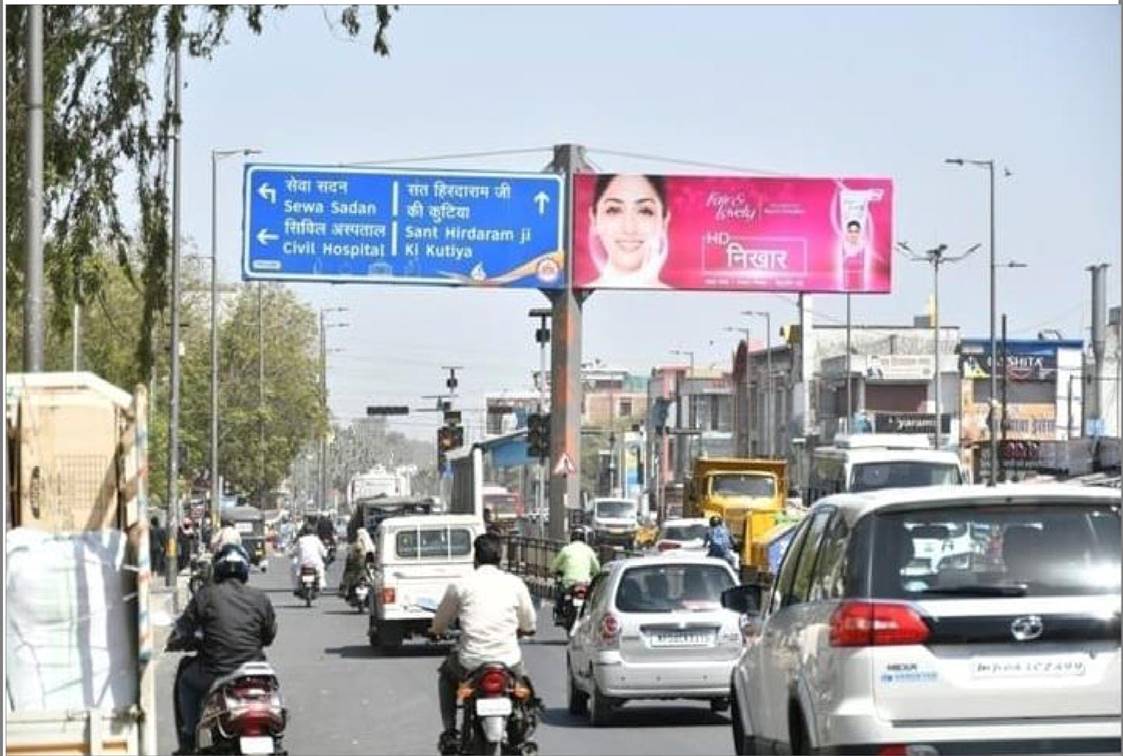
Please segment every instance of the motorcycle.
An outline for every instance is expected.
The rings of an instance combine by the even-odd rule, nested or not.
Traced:
[[[300,567],[299,574],[299,595],[306,601],[306,607],[311,607],[312,601],[317,598],[320,590],[319,577],[316,567],[306,565]]]
[[[192,557],[191,564],[191,574],[189,580],[189,589],[190,595],[194,596],[198,589],[211,582],[213,567],[213,555],[208,551],[204,551]]]
[[[537,744],[531,739],[536,729],[542,704],[536,695],[529,678],[517,679],[511,669],[502,663],[494,662],[480,666],[458,687],[457,696],[460,723],[457,754],[517,754],[521,756],[535,756],[538,751]]]
[[[364,612],[367,606],[368,599],[374,580],[372,568],[373,560],[373,555],[369,555],[359,576],[350,587],[348,591],[347,600],[349,605],[356,608],[360,614]]]
[[[269,754],[279,756],[287,754],[282,743],[287,717],[276,673],[267,662],[253,661],[243,664],[232,673],[215,680],[204,697],[199,721],[195,729],[195,754]],[[173,633],[167,644],[167,651],[197,651],[202,640],[198,632],[194,638],[184,639]],[[177,670],[177,680],[188,664],[193,663],[194,657],[185,655]],[[177,707],[174,712],[178,731],[181,715]]]
[[[559,608],[554,617],[555,626],[564,627],[567,633],[571,631],[582,608],[586,601],[589,587],[589,583],[576,583],[567,589],[563,597]]]

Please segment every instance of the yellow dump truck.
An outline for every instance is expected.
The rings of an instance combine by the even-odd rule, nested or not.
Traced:
[[[723,519],[733,537],[741,561],[742,575],[746,578],[768,571],[768,545],[785,532],[785,506],[787,494],[787,463],[781,460],[737,458],[700,458],[695,461],[693,475],[686,488],[685,516],[710,518],[715,515]]]

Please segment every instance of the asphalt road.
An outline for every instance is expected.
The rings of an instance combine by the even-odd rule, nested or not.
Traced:
[[[308,608],[292,594],[287,560],[273,556],[267,573],[254,572],[250,583],[269,592],[280,623],[276,642],[266,653],[279,674],[290,718],[284,743],[290,754],[435,754],[440,725],[436,694],[437,669],[447,649],[431,648],[414,641],[392,656],[384,656],[369,646],[365,633],[368,620],[333,595],[343,566],[335,563],[328,573],[329,592]],[[731,753],[732,745],[728,715],[710,713],[707,703],[681,702],[630,703],[618,711],[610,727],[592,729],[584,718],[569,716],[565,703],[565,636],[551,624],[549,606],[540,613],[539,636],[524,642],[524,661],[546,708],[536,738],[542,754],[700,754]],[[159,753],[171,753],[176,747],[171,696],[174,673],[180,654],[163,654],[157,667]]]

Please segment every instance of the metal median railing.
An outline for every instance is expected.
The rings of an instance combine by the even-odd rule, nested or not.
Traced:
[[[506,536],[504,553],[506,570],[522,578],[527,584],[532,594],[541,598],[554,598],[555,583],[551,568],[553,562],[560,550],[566,546],[567,542],[510,534]],[[593,545],[602,565],[614,560],[638,556],[643,552],[626,550],[622,548],[605,545]]]

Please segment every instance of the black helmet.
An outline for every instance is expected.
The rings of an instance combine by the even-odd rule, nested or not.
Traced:
[[[221,582],[227,578],[234,577],[244,583],[248,580],[250,569],[250,562],[248,554],[242,546],[235,544],[228,544],[221,549],[214,562],[213,571],[215,582]]]
[[[716,527],[720,525],[722,521],[720,517],[715,515],[710,517],[709,523],[711,527]]]
[[[570,537],[572,541],[577,541],[586,542],[586,536],[584,530],[579,527],[573,530]]]

